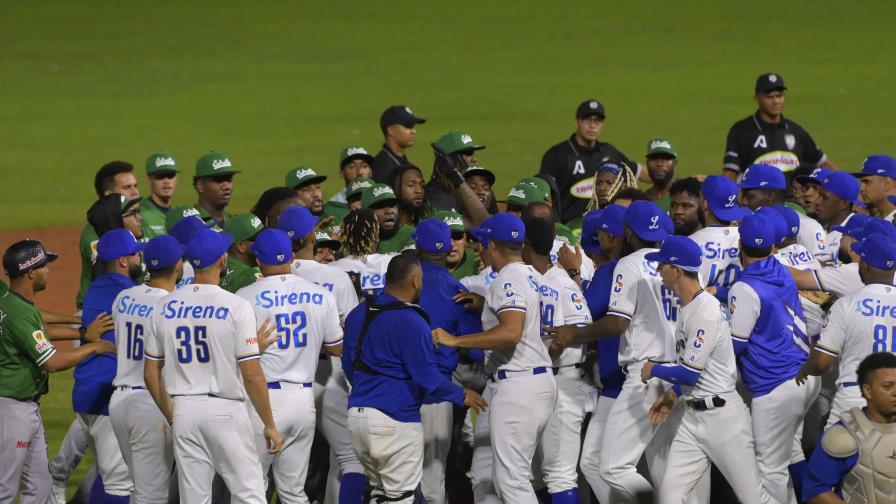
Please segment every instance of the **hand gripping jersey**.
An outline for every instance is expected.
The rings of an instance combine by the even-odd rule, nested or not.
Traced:
[[[588,325],[592,323],[590,311],[579,286],[571,279],[567,273],[555,265],[543,275],[543,284],[539,287],[542,301],[542,324],[546,326],[555,327],[566,325]],[[563,353],[554,361],[554,365],[560,366],[574,365],[583,362],[583,350],[582,345],[565,348]]]
[[[340,321],[344,322],[345,318],[360,302],[351,280],[347,273],[339,268],[311,260],[297,259],[292,265],[293,273],[305,279],[323,287],[333,294],[339,314]]]
[[[701,247],[702,255],[699,276],[704,287],[729,287],[734,283],[734,279],[741,269],[739,254],[739,233],[737,227],[723,226],[710,226],[697,231],[689,237]]]
[[[278,275],[264,278],[238,291],[237,295],[252,304],[255,316],[255,329],[260,328],[266,319],[274,325],[278,340],[269,346],[261,357],[261,364],[268,382],[281,381],[299,384],[313,382],[322,346],[341,345],[343,334],[334,298],[325,288],[294,275]]]
[[[140,285],[123,290],[115,299],[112,306],[112,315],[115,325],[114,333],[117,352],[117,370],[113,383],[115,387],[125,386],[132,387],[144,387],[144,367],[143,362],[146,339],[152,323],[152,317],[156,310],[156,305],[161,298],[169,294],[166,290],[145,285]]]

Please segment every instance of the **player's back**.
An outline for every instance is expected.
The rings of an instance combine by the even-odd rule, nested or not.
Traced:
[[[292,272],[298,276],[323,287],[333,294],[339,313],[340,319],[343,323],[349,312],[359,304],[359,300],[350,277],[343,269],[311,260],[297,259],[292,263]]]
[[[170,293],[166,290],[145,285],[139,285],[122,291],[116,298],[112,306],[112,314],[115,325],[115,342],[117,349],[117,372],[113,382],[114,386],[144,387],[143,373],[144,369],[143,360],[147,330],[151,328],[152,317],[156,310],[156,305],[161,298]]]
[[[676,332],[676,349],[683,365],[687,365],[688,352],[703,351],[710,353],[696,385],[692,387],[682,387],[684,397],[688,399],[718,395],[734,391],[737,378],[736,363],[726,310],[714,296],[706,292],[702,292],[680,310],[680,319]],[[688,340],[693,336],[692,348],[688,348]],[[699,348],[705,344],[711,344],[711,348]]]
[[[322,346],[339,344],[342,340],[342,329],[334,298],[326,288],[294,275],[290,274],[265,277],[237,292],[238,296],[252,304],[257,328],[268,319],[274,326],[278,339],[261,355],[261,364],[267,381],[285,381],[293,383],[312,383]]]
[[[643,248],[619,260],[613,274],[613,285],[607,314],[619,316],[630,319],[629,328],[623,333],[620,343],[618,360],[620,365],[651,359],[663,362],[671,362],[676,358],[674,334],[680,302],[672,290],[664,287],[654,262],[649,261],[643,256],[658,249]]]
[[[580,287],[569,276],[565,271],[555,265],[544,273],[540,291],[542,298],[542,325],[553,327],[565,325],[588,325],[592,323],[590,311]],[[556,366],[565,366],[581,363],[583,359],[583,345],[578,345],[565,348],[561,355],[552,362]]]
[[[153,329],[156,333],[155,337],[161,348],[152,348],[163,355],[152,354],[147,348],[147,358],[163,358],[167,361],[162,370],[168,395],[210,395],[230,399],[245,400],[241,375],[238,365],[240,361],[258,357],[258,350],[254,316],[251,305],[243,299],[222,289],[218,285],[194,284],[177,290],[160,300],[153,318]]]
[[[794,243],[778,250],[774,256],[782,265],[799,270],[817,270],[821,268],[821,265],[817,258],[803,246],[797,243]],[[800,296],[800,301],[803,311],[806,327],[807,335],[812,336],[816,336],[821,332],[825,317],[825,312],[819,305],[803,296]]]
[[[733,284],[735,276],[741,271],[739,252],[739,233],[737,227],[725,226],[709,226],[695,232],[689,237],[701,247],[702,255],[699,275],[705,286],[722,287],[729,287]]]
[[[801,213],[797,212],[800,222],[800,229],[797,236],[797,243],[801,244],[820,261],[825,262],[831,261],[837,254],[837,250],[832,250],[828,247],[826,242],[827,234],[821,224],[816,220]]]
[[[389,262],[397,254],[381,254],[377,253],[362,257],[347,256],[331,263],[332,266],[340,269],[347,273],[351,276],[356,275],[360,290],[362,293],[378,295],[382,292],[385,286],[385,275]]]

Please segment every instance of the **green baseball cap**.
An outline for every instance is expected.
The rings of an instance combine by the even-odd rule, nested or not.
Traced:
[[[244,214],[239,214],[232,217],[225,222],[223,226],[223,231],[231,234],[234,238],[234,242],[236,242],[254,239],[256,235],[262,231],[265,227],[259,218],[253,214],[248,213]]]
[[[489,183],[489,185],[494,185],[496,178],[495,174],[489,170],[479,166],[470,166],[464,170],[463,175],[465,179],[472,176],[477,175],[485,177]]]
[[[327,177],[323,175],[318,175],[314,169],[306,166],[301,166],[287,172],[285,179],[285,186],[291,188],[296,189],[314,183],[320,183],[327,179]]]
[[[179,172],[173,155],[169,153],[160,151],[154,153],[149,156],[146,162],[146,172],[148,176],[156,173],[164,173]]]
[[[355,201],[361,199],[361,196],[364,189],[371,187],[376,183],[373,180],[365,177],[358,177],[349,184],[346,190],[346,200],[349,202]]]
[[[798,213],[805,215],[805,209],[800,205],[794,202],[788,201],[784,203],[784,207],[785,206],[797,212]]]
[[[656,155],[669,155],[677,158],[677,152],[673,144],[669,140],[662,138],[654,138],[649,141],[647,145],[647,152],[646,156],[649,157]]]
[[[445,154],[451,154],[461,152],[480,150],[486,147],[483,145],[476,145],[468,133],[460,131],[451,131],[438,139],[435,143]]]
[[[319,247],[321,246],[330,248],[337,251],[341,246],[341,242],[332,236],[339,236],[339,228],[331,226],[323,230],[315,230],[315,245]]]
[[[461,214],[455,211],[448,210],[437,212],[434,217],[441,220],[446,223],[451,231],[457,231],[464,232],[465,230],[464,220]]]
[[[551,200],[551,196],[550,187],[545,180],[537,177],[529,177],[521,180],[513,187],[508,195],[507,204],[512,205],[525,206],[531,202],[540,201],[546,202]]]
[[[368,153],[368,152],[363,146],[349,146],[342,150],[340,154],[340,169],[350,162],[359,159],[366,161],[372,167],[374,161],[374,157]]]
[[[194,215],[201,218],[199,211],[194,206],[182,205],[180,206],[172,206],[166,214],[165,224],[166,232],[170,233],[171,229],[181,220],[191,215]]]
[[[236,174],[241,171],[233,169],[231,161],[227,155],[221,152],[212,151],[200,157],[196,164],[196,168],[195,177],[210,177],[222,175]]]
[[[361,199],[363,208],[369,208],[373,205],[385,202],[393,201],[397,204],[398,200],[393,189],[389,185],[379,183],[363,190]]]

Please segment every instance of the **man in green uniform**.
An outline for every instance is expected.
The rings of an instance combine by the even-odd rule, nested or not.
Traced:
[[[317,174],[315,170],[306,166],[301,166],[291,170],[285,175],[284,186],[295,190],[298,197],[302,205],[306,207],[314,215],[320,217],[324,209],[321,185],[327,178],[326,176]]]
[[[230,201],[233,190],[233,176],[241,172],[234,169],[228,156],[224,153],[212,151],[204,155],[197,161],[193,184],[198,196],[198,200],[195,206],[201,218],[206,222],[214,221],[221,225],[231,217],[225,210]]]
[[[260,219],[252,214],[239,214],[230,218],[223,226],[224,231],[233,235],[234,240],[228,251],[227,265],[225,273],[220,282],[220,286],[229,292],[233,293],[242,288],[252,284],[263,276],[256,264],[255,256],[250,250],[256,236],[265,228]]]
[[[162,152],[156,152],[149,156],[146,162],[146,168],[149,190],[149,197],[143,199],[140,204],[140,210],[143,221],[144,240],[149,240],[157,236],[165,234],[165,221],[166,215],[170,209],[176,187],[178,172],[174,157],[170,153]]]
[[[647,146],[646,163],[647,171],[652,184],[645,192],[661,209],[668,212],[670,205],[670,189],[675,180],[675,170],[677,166],[677,152],[674,146],[669,140],[662,138],[654,138],[649,141]]]
[[[361,178],[369,179],[372,175],[372,166],[374,158],[362,146],[350,146],[340,152],[340,175],[345,182],[345,187],[329,199],[324,206],[323,216],[335,216],[336,222],[340,222],[349,211],[347,198],[349,185],[355,180]]]
[[[467,246],[467,238],[464,225],[463,217],[458,212],[450,211],[444,211],[437,213],[434,217],[443,220],[448,226],[451,233],[451,239],[452,243],[451,250],[447,257],[446,266],[451,273],[453,277],[459,280],[466,277],[478,274],[480,267],[480,262],[478,256],[472,249]]]
[[[52,490],[53,482],[49,472],[46,438],[40,414],[39,398],[48,392],[48,373],[68,369],[92,355],[115,352],[114,344],[97,339],[102,330],[92,324],[84,333],[85,340],[91,341],[70,352],[57,352],[47,336],[40,313],[33,303],[35,294],[45,288],[49,272],[47,264],[55,260],[58,255],[46,252],[41,244],[34,240],[22,240],[9,247],[2,256],[3,267],[10,280],[10,289],[0,295],[0,427],[0,496],[0,502],[14,502],[21,486],[20,502],[24,504],[48,502]]]
[[[341,229],[337,227],[329,227],[323,230],[315,230],[314,260],[322,264],[328,264],[337,260],[337,253],[341,247],[341,243],[338,238]]]
[[[361,199],[363,207],[371,210],[375,215],[380,225],[379,244],[376,253],[397,253],[414,245],[414,241],[411,235],[415,228],[406,224],[401,224],[397,197],[392,188],[385,184],[377,184],[363,190]]]

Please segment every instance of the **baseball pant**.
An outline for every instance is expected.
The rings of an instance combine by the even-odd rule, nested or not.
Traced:
[[[17,493],[21,504],[45,504],[50,497],[52,488],[52,479],[49,473],[48,466],[46,438],[38,403],[33,401],[21,401],[0,396],[0,474],[0,502],[15,502]]]
[[[85,414],[78,414],[87,430],[91,443],[95,450],[97,470],[102,480],[105,493],[115,496],[130,496],[134,490],[134,485],[131,479],[128,467],[124,459],[110,419],[108,415]]]
[[[518,504],[537,504],[538,500],[530,483],[532,462],[545,426],[556,405],[557,387],[552,373],[530,374],[526,372],[508,373],[507,378],[489,383],[486,389],[492,389],[492,399],[490,403],[489,425],[492,454],[493,481],[498,494],[504,502]]]
[[[596,407],[589,421],[581,451],[580,467],[592,491],[601,503],[610,503],[610,487],[600,474],[600,457],[601,439],[607,423],[615,398],[601,395],[598,399]]]
[[[715,464],[734,490],[742,503],[774,503],[761,484],[755,455],[750,414],[739,395],[735,391],[721,396],[726,402],[725,406],[701,412],[687,406],[670,448],[664,476],[658,492],[660,504],[683,504],[698,491],[697,485],[710,469],[710,463]]]
[[[658,426],[652,425],[649,419],[649,410],[657,398],[665,392],[666,386],[661,380],[653,378],[645,384],[641,382],[640,372],[643,361],[627,365],[627,376],[619,395],[613,404],[601,438],[599,469],[601,475],[614,495],[618,494],[618,502],[640,502],[654,495],[654,487],[637,470],[637,464],[643,454],[646,458],[652,481],[657,487],[661,483],[664,472],[667,453],[683,413],[683,404],[676,405],[664,422]]]
[[[544,428],[539,445],[542,478],[549,492],[553,494],[578,488],[578,460],[582,441],[581,432],[584,415],[583,406],[586,394],[594,387],[585,379],[583,370],[569,366],[560,369],[555,377],[557,388],[557,400],[556,405]]]
[[[769,393],[752,399],[751,407],[756,456],[763,485],[775,502],[784,503],[796,502],[794,493],[790,487],[790,478],[788,467],[797,458],[802,459],[801,453],[796,453],[795,445],[799,447],[798,435],[801,431],[804,416],[815,399],[819,391],[820,381],[818,377],[810,376],[804,385],[798,386],[792,378],[779,385]]]
[[[122,455],[134,484],[134,501],[140,504],[151,503],[167,504],[173,473],[173,448],[170,427],[147,390],[119,387],[113,392],[109,406],[109,418]]]
[[[348,473],[364,474],[364,469],[354,452],[347,424],[347,412],[348,384],[338,358],[320,359],[316,370],[314,387],[315,405],[317,409],[317,427],[324,436],[337,463],[329,467],[325,504],[337,504],[339,495],[341,476]]]
[[[464,425],[470,425],[472,429],[473,454],[470,472],[470,476],[474,497],[474,501],[478,504],[496,504],[501,502],[498,496],[493,479],[492,462],[493,458],[490,437],[490,409],[487,409],[477,415],[471,407],[467,412],[467,420]],[[491,406],[493,389],[487,385],[482,394],[483,399]]]
[[[71,474],[89,449],[89,438],[84,425],[80,418],[76,417],[72,422],[62,441],[57,454],[50,462],[49,469],[55,485],[65,486],[68,481]]]
[[[445,471],[452,437],[453,415],[453,404],[449,402],[442,402],[435,404],[423,404],[420,409],[424,441],[423,464],[421,484],[421,489],[427,504],[444,504],[446,495],[445,484]]]
[[[311,447],[314,438],[316,413],[313,390],[300,384],[280,382],[281,389],[269,389],[270,403],[276,426],[283,438],[283,448],[279,454],[273,455],[268,453],[263,434],[264,426],[251,404],[246,403],[254,426],[256,447],[262,466],[262,470],[265,480],[272,465],[278,500],[285,504],[305,504],[309,502],[304,490]]]
[[[840,420],[843,415],[854,407],[862,408],[866,406],[866,402],[861,393],[860,387],[856,385],[846,387],[838,385],[836,393],[831,404],[831,410],[825,428],[827,430]]]
[[[416,489],[422,477],[423,439],[422,424],[415,422],[399,422],[378,410],[370,407],[353,407],[348,410],[348,425],[354,450],[365,471],[373,490],[371,494],[373,502],[380,502],[384,496],[389,503],[413,503]]]
[[[265,490],[260,461],[252,434],[253,428],[244,402],[203,395],[173,397],[174,409],[172,429],[181,502],[207,504],[211,502],[212,481],[216,473],[222,477],[231,495],[231,503],[265,504]]]

